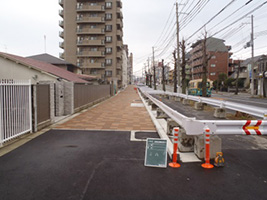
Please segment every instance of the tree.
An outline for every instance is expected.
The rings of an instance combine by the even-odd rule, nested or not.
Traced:
[[[165,84],[165,72],[164,59],[162,59],[162,81],[163,87],[163,91],[166,91]]]
[[[207,40],[207,32],[205,31],[204,35],[204,39],[202,41],[202,47],[203,51],[202,52],[203,56],[202,61],[203,72],[202,77],[202,96],[205,97],[207,96],[207,72],[208,62],[211,57],[208,55],[207,54],[206,46]]]
[[[185,70],[186,64],[186,60],[185,55],[186,57],[185,53],[186,55],[185,51],[186,47],[185,46],[185,41],[183,38],[181,46],[182,54],[182,62],[181,66],[182,70],[182,93],[185,94],[186,92],[186,75]]]
[[[240,66],[240,62],[241,64],[240,59],[238,63],[237,74],[236,79],[236,83],[235,88],[236,86],[235,95],[238,95],[238,84],[239,76]]]

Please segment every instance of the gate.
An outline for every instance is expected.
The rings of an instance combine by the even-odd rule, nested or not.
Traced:
[[[0,80],[0,146],[5,142],[17,137],[21,135],[32,131],[32,115],[31,92],[31,84],[30,80],[26,81],[9,80],[3,79],[5,80]]]

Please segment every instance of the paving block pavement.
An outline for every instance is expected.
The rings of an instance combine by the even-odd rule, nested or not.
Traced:
[[[89,110],[80,114],[76,117],[55,127],[57,129],[85,130],[125,130],[129,131],[134,130],[155,130],[154,125],[145,107],[140,107],[143,105],[139,95],[134,88],[136,87],[131,85],[117,95],[101,103],[95,107],[87,109]]]

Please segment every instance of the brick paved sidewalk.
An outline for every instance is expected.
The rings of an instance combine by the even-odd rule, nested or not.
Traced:
[[[116,96],[111,98],[95,107],[90,109],[87,111],[82,113],[76,117],[64,123],[57,126],[56,129],[64,129],[87,130],[125,130],[129,131],[134,130],[155,130],[154,124],[151,120],[149,115],[144,107],[130,106],[134,104],[140,105],[142,102],[139,96],[134,89],[134,86],[130,85],[123,91]]]

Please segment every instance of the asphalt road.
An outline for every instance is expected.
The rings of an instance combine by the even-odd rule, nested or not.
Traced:
[[[99,200],[170,200],[176,199],[187,200],[201,199],[210,200],[234,200],[238,199],[247,200],[266,200],[267,178],[267,152],[264,146],[260,145],[254,137],[242,136],[233,136],[223,137],[223,150],[226,163],[225,167],[208,170],[202,168],[199,163],[181,163],[180,169],[164,168],[152,168],[144,166],[145,142],[130,142],[130,132],[75,131],[51,130],[26,144],[0,158],[0,200],[44,200],[62,200],[73,199],[82,200],[86,199]],[[149,137],[154,137],[155,133],[139,135],[140,138]]]

